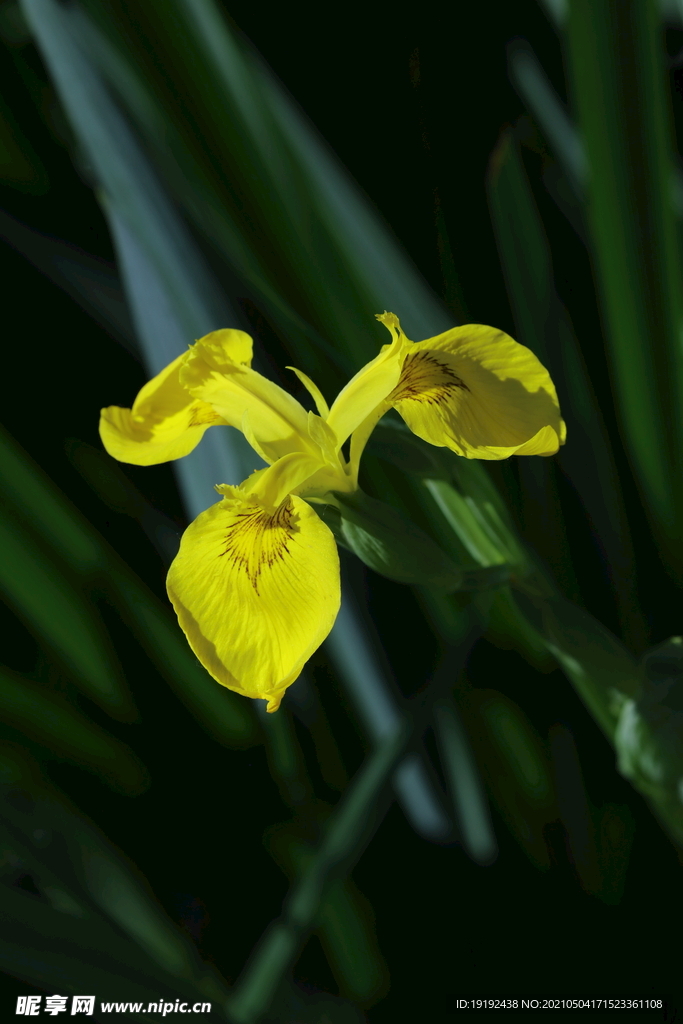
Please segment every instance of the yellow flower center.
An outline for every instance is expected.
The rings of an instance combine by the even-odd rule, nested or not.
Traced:
[[[295,530],[293,510],[289,496],[273,512],[259,505],[248,505],[235,514],[234,507],[226,506],[235,520],[228,526],[225,539],[225,548],[219,557],[227,556],[229,561],[240,571],[244,571],[259,597],[258,581],[264,569],[272,568],[276,562],[283,561],[289,553],[288,544]]]
[[[388,398],[392,403],[408,400],[414,400],[430,404],[439,404],[450,397],[451,393],[458,389],[469,390],[466,385],[453,371],[450,367],[436,359],[430,352],[419,352],[406,357],[398,383]]]

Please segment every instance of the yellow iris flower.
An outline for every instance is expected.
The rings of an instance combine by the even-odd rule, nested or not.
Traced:
[[[217,485],[222,500],[204,512],[187,528],[168,574],[167,589],[181,625],[196,656],[218,682],[249,697],[267,699],[267,711],[276,710],[285,691],[332,628],[340,603],[339,563],[334,536],[308,502],[335,502],[334,493],[356,491],[360,456],[374,426],[389,408],[395,407],[413,431],[426,440],[470,458],[501,459],[513,454],[553,454],[566,434],[551,378],[531,352],[501,332],[479,325],[457,328],[416,345],[407,339],[393,313],[378,316],[392,334],[392,342],[354,376],[329,409],[317,386],[301,371],[294,370],[314,400],[318,413],[308,412],[291,395],[252,369],[252,338],[241,330],[216,330],[198,341],[142,388],[131,409],[112,407],[101,410],[100,433],[106,451],[120,461],[147,466],[183,457],[194,448],[210,425],[229,425],[240,429],[267,465],[238,486]],[[341,449],[351,437],[348,462]]]
[[[292,396],[251,368],[252,339],[242,331],[225,329],[206,335],[142,388],[131,409],[112,407],[101,410],[100,433],[105,449],[120,461],[146,466],[182,457],[192,451],[210,425],[227,424],[241,429],[254,449],[270,466],[254,473],[241,486],[218,485],[222,500],[198,516],[183,535],[179,551],[168,573],[167,589],[181,625],[196,656],[217,681],[249,697],[268,699],[268,711],[276,710],[285,691],[332,628],[340,603],[339,563],[334,535],[303,498],[316,502],[335,492],[353,492],[357,487],[358,463],[368,432],[359,429],[400,377],[401,342],[389,346],[348,383],[330,410],[318,388],[301,371],[294,371],[313,397],[318,413],[308,412]],[[344,456],[341,445],[353,434],[349,462]]]

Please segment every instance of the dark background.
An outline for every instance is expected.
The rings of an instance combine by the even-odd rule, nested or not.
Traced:
[[[437,847],[420,840],[393,807],[353,875],[375,910],[379,943],[391,971],[391,992],[367,1013],[371,1022],[447,1019],[457,996],[672,996],[680,973],[681,875],[676,853],[643,802],[615,771],[614,754],[561,673],[537,674],[519,656],[482,641],[467,670],[473,685],[497,688],[518,702],[543,738],[554,723],[564,723],[574,735],[590,801],[628,806],[636,827],[623,898],[610,906],[582,890],[559,826],[548,835],[554,862],[544,873],[533,866],[494,809],[500,856],[490,868],[475,867],[457,846]],[[507,78],[505,44],[518,34],[530,40],[560,94],[564,91],[561,50],[554,31],[536,3],[370,5],[322,7],[235,2],[223,6],[284,82],[381,212],[433,288],[450,302],[455,318],[514,330],[487,209],[483,175],[501,129],[525,113]],[[286,880],[262,846],[263,831],[290,815],[271,780],[263,748],[229,752],[206,738],[113,615],[112,632],[142,715],[142,725],[116,725],[83,700],[91,717],[131,745],[149,768],[153,782],[147,793],[134,799],[114,795],[92,776],[54,760],[48,774],[139,866],[170,915],[187,929],[227,978],[234,978],[286,893]],[[135,522],[106,508],[81,478],[64,452],[71,437],[96,445],[98,409],[105,404],[128,405],[145,379],[143,369],[64,294],[2,242],[5,324],[2,423],[159,595],[164,595],[164,567]],[[67,137],[38,57],[32,53],[33,82],[20,74],[8,45],[0,63],[0,91],[48,173],[49,187],[32,193],[2,184],[0,206],[24,223],[111,262],[113,254],[104,220],[82,169],[73,166]],[[412,694],[424,680],[424,663],[435,654],[409,591],[365,574],[368,600],[402,690]],[[595,336],[597,311],[583,283],[591,272],[587,259],[570,230],[548,206],[567,238],[555,270],[580,335]],[[359,765],[364,748],[336,682],[320,655],[312,666],[351,772]],[[594,553],[579,531],[572,548],[586,606],[613,627]],[[183,525],[183,515],[169,466],[125,470],[144,495]],[[18,671],[30,670],[39,654],[30,633],[0,604],[4,662]],[[312,988],[336,989],[315,937],[300,958],[295,977]],[[437,246],[434,211],[440,203],[452,244],[458,279],[444,282]],[[674,631],[677,614],[663,582],[660,602],[650,603],[654,642]],[[587,354],[599,386],[609,393],[601,356]],[[14,1012],[9,998],[32,987],[7,980],[7,1014]],[[505,478],[514,492],[514,466]]]

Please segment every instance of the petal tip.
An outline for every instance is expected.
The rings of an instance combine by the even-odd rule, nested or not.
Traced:
[[[385,311],[380,314],[375,314],[375,318],[389,328],[394,327],[400,330],[400,322],[398,317],[392,312]]]

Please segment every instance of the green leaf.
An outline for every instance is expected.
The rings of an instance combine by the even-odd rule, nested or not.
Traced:
[[[285,901],[282,916],[270,926],[262,938],[257,953],[233,988],[228,1009],[237,1024],[254,1024],[268,1008],[298,955],[301,945],[316,922],[320,907],[333,880],[344,876],[355,863],[384,817],[390,802],[389,788],[396,768],[414,741],[418,739],[426,724],[434,701],[442,698],[451,687],[454,675],[459,673],[480,631],[471,615],[461,644],[440,666],[423,698],[391,733],[386,735],[366,759],[327,821],[323,838],[306,871],[296,882]]]
[[[441,519],[440,525],[433,515],[429,516],[431,525],[438,531],[440,542],[445,544],[443,525],[456,536],[475,565],[488,566],[510,563],[521,569],[526,565],[527,557],[518,539],[508,510],[485,468],[476,461],[463,458],[444,448],[435,448],[414,435],[402,422],[386,417],[375,429],[367,447],[368,452],[393,463],[404,473],[418,477],[430,500],[425,502],[426,495],[422,495],[422,503],[427,510],[431,507],[437,508]]]
[[[683,843],[683,638],[675,636],[647,652],[640,662],[640,684],[636,693],[621,699],[614,741],[618,756],[619,771],[655,805],[679,844]]]
[[[135,720],[137,713],[103,625],[92,606],[60,569],[37,547],[30,534],[9,518],[5,512],[0,517],[0,591],[7,602],[43,642],[47,644],[62,660],[83,692],[111,715],[125,721]]]
[[[28,140],[21,130],[6,103],[0,97],[0,181],[23,192],[35,195],[44,195],[50,187],[47,172]]]
[[[479,508],[471,499],[444,480],[425,480],[424,485],[429,494],[433,497],[448,524],[452,528],[475,561],[481,565],[489,567],[506,564],[510,559],[511,552],[505,549],[500,539],[490,530],[488,521],[479,514]]]
[[[424,493],[416,495],[428,517],[430,527],[440,543],[459,563],[484,566],[508,565],[522,577],[531,570],[531,560],[520,541],[508,510],[485,467],[475,461],[461,458],[446,449],[431,446],[410,432],[403,422],[387,417],[378,424],[367,447],[368,452],[395,465],[405,474],[419,478]],[[499,647],[518,650],[535,669],[544,672],[551,671],[556,665],[542,638],[515,604],[508,587],[500,586],[486,597],[487,638]],[[452,610],[443,596],[423,592],[419,596],[431,620],[445,636],[450,636]]]
[[[501,587],[494,595],[488,610],[488,623],[485,638],[499,648],[507,650],[513,649],[520,653],[535,670],[545,674],[557,668],[557,663],[548,650],[541,635],[521,612],[514,598],[510,587]]]
[[[507,565],[517,571],[525,571],[527,559],[516,537],[510,515],[493,482],[484,469],[472,460],[462,459],[445,449],[436,449],[415,435],[401,423],[388,419],[377,425],[368,445],[368,452],[392,463],[404,473],[420,477],[422,493],[412,491],[426,514],[431,528],[440,545],[455,556],[460,564],[464,556],[475,566],[494,567]],[[505,573],[501,571],[499,586],[505,583]],[[454,547],[454,537],[459,542]]]
[[[639,678],[635,658],[610,632],[588,613],[561,597],[539,592],[532,593],[532,583],[518,584],[515,591],[515,598],[523,612],[538,631],[588,709],[610,741],[614,742],[615,729],[623,701],[634,696],[637,691]]]
[[[630,808],[625,804],[606,803],[599,812],[598,837],[599,856],[603,871],[603,884],[599,896],[607,905],[616,905],[620,903],[624,891],[635,829],[635,822]]]
[[[460,842],[472,860],[481,865],[489,865],[497,859],[498,848],[486,797],[477,764],[455,703],[451,698],[445,698],[435,704],[435,733],[449,788],[456,812],[459,829]]]
[[[183,993],[185,998],[209,1000],[221,1006],[228,988],[213,968],[200,962],[195,949],[167,917],[135,870],[85,818],[73,809],[62,795],[41,780],[37,764],[24,756],[16,757],[11,749],[0,747],[0,832],[9,872],[0,884],[0,908],[12,931],[12,942],[0,943],[0,964],[5,971],[38,986],[64,992],[94,992],[101,998],[155,1001],[161,992]],[[27,893],[12,885],[17,877],[28,876],[38,895]]]
[[[538,807],[546,807],[552,804],[553,788],[547,757],[537,733],[519,707],[507,697],[494,691],[477,691],[480,712],[499,749],[503,752],[515,778],[528,803]]]
[[[340,513],[338,521],[331,513],[325,518],[341,542],[378,573],[398,582],[431,587],[445,592],[486,589],[501,585],[509,576],[508,566],[497,566],[491,570],[459,568],[431,538],[396,509],[365,494],[360,490],[351,495],[336,494]]]
[[[603,866],[600,860],[598,842],[597,815],[587,795],[578,754],[572,733],[564,725],[556,724],[551,727],[549,736],[557,785],[559,815],[566,834],[567,852],[576,872],[577,878],[583,889],[591,895],[597,895],[603,889]]]
[[[0,488],[13,507],[51,549],[55,550],[71,569],[84,575],[86,580],[107,591],[159,670],[191,712],[215,739],[230,746],[249,746],[258,741],[259,734],[248,702],[217,684],[200,665],[190,650],[169,608],[160,602],[23,450],[0,427],[0,474]],[[42,622],[46,618],[45,608],[34,593],[29,592],[26,599],[33,602]],[[59,593],[61,570],[54,570],[50,593]],[[9,582],[20,592],[28,586],[25,580]],[[88,622],[93,612],[86,605],[84,622]],[[47,573],[43,566],[39,565],[35,573]],[[54,631],[54,623],[46,622],[46,629]],[[55,641],[70,643],[59,636]]]
[[[309,674],[305,669],[299,678],[287,691],[289,705],[294,713],[309,731],[315,750],[315,757],[322,777],[327,786],[340,793],[345,789],[348,782],[348,774],[338,747],[327,715],[320,699],[316,688],[311,682]]]
[[[103,566],[102,547],[94,540],[92,529],[84,518],[58,490],[45,474],[7,432],[4,428],[0,425],[0,486],[5,502],[8,498],[18,511],[22,520],[38,531],[69,565],[78,571],[87,574],[96,571]]]
[[[66,451],[71,462],[101,500],[113,511],[130,516],[137,521],[166,565],[170,565],[178,550],[181,532],[179,525],[148,502],[116,461],[105,452],[94,448],[86,443],[73,439],[67,442]]]
[[[103,260],[87,254],[71,244],[44,235],[28,227],[0,210],[0,236],[43,274],[70,296],[135,358],[140,358],[130,317],[115,268]]]
[[[331,885],[320,910],[317,932],[342,994],[349,999],[366,1005],[375,1003],[386,993],[389,983],[387,970],[374,933],[371,905],[350,879],[338,879]],[[313,852],[310,846],[301,839],[295,826],[288,825],[270,830],[266,840],[269,851],[281,868],[291,879],[303,873],[310,862]]]
[[[250,747],[261,740],[250,702],[217,683],[208,674],[196,659],[168,608],[161,603],[127,567],[115,563],[110,570],[110,580],[114,599],[120,614],[167,682],[208,734],[218,741],[232,748]]]
[[[586,183],[587,171],[585,152],[577,131],[572,123],[564,106],[556,94],[542,67],[526,40],[516,39],[509,46],[508,55],[511,80],[530,110],[557,158],[574,194],[573,200],[583,196]]]
[[[376,744],[399,728],[403,715],[403,708],[394,683],[383,662],[381,640],[370,628],[357,597],[345,582],[347,578],[342,559],[343,599],[336,621],[324,647],[334,670],[342,682],[362,729],[370,744]],[[419,835],[433,842],[441,842],[452,833],[452,827],[440,794],[436,789],[420,751],[412,751],[400,764],[392,780],[393,789],[409,823]],[[457,609],[448,619],[453,629],[455,649],[466,640],[470,624],[467,609]]]
[[[546,754],[541,740],[521,709],[506,696],[493,689],[470,689],[462,697],[463,711],[491,795],[509,829],[536,867],[546,870],[551,864],[543,832],[545,825],[556,817],[555,794]]]
[[[288,895],[282,918],[272,923],[260,943],[257,956],[253,958],[232,990],[229,1005],[229,1014],[239,1024],[254,1024],[268,1010],[310,931],[316,924],[320,907],[334,879],[342,874],[344,867],[356,860],[384,816],[389,805],[388,788],[395,767],[405,752],[411,731],[405,726],[379,744],[366,760],[329,819],[322,842],[312,858],[305,874],[300,877]]]
[[[507,287],[518,330],[518,340],[530,348],[549,369],[560,390],[560,399],[568,429],[568,439],[555,460],[540,459],[519,460],[526,491],[525,521],[538,522],[538,533],[543,539],[542,552],[551,564],[557,577],[565,580],[574,577],[551,463],[556,462],[577,490],[604,552],[613,582],[624,635],[636,649],[645,642],[645,627],[638,612],[633,549],[617,471],[600,408],[566,309],[556,295],[550,248],[513,131],[504,132],[492,156],[487,179],[489,204]]]
[[[21,676],[6,669],[0,669],[0,713],[2,721],[28,738],[48,749],[52,754],[97,772],[107,783],[120,791],[133,795],[141,792],[149,785],[146,770],[128,746],[116,740],[94,724],[67,703]]]
[[[618,412],[633,469],[668,569],[679,575],[683,569],[681,513],[683,509],[683,353],[680,342],[683,319],[680,260],[671,185],[673,171],[671,119],[658,3],[654,0],[627,0],[618,4],[597,4],[587,0],[570,0],[567,34],[574,93],[589,165],[588,214],[596,273],[608,339]]]
[[[586,791],[578,752],[571,732],[564,726],[557,724],[550,729],[550,739],[557,787],[559,812],[566,835],[567,850],[581,885],[585,891],[611,905],[619,904],[623,891],[633,835],[634,823],[628,807],[611,804],[598,808],[593,806]]]

